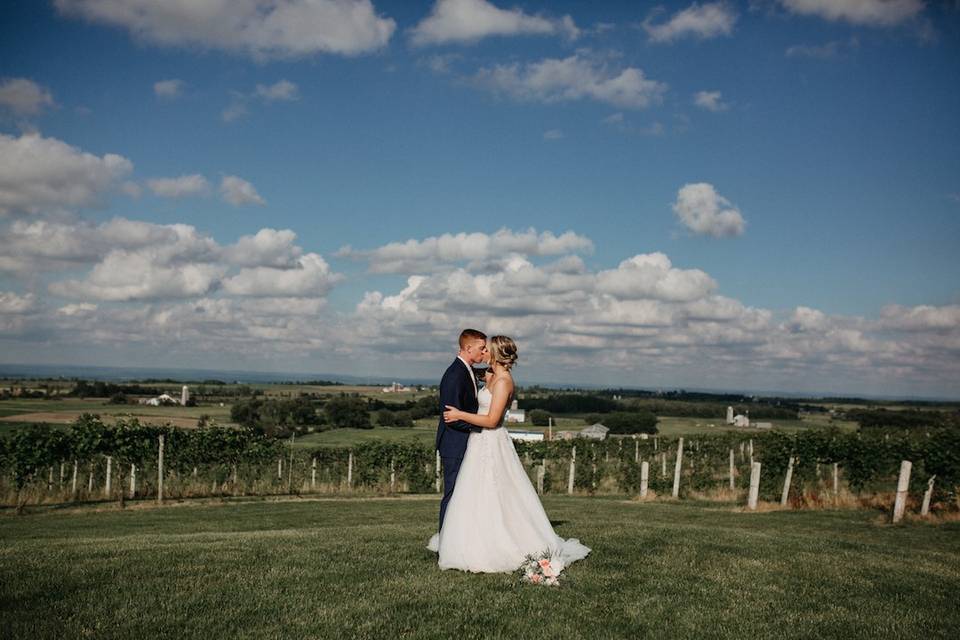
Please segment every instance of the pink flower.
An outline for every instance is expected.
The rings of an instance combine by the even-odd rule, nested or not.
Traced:
[[[542,576],[538,574],[536,574],[531,577],[531,582],[534,584],[538,584],[542,581]]]

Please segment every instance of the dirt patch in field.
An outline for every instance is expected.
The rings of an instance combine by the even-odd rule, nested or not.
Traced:
[[[68,424],[73,422],[84,412],[76,411],[65,411],[63,412],[39,412],[0,417],[0,421],[13,422],[28,422],[58,424]],[[115,416],[111,415],[100,415],[101,419],[106,425],[114,424],[118,419],[135,418],[142,424],[162,426],[168,424],[183,428],[197,427],[197,418],[136,415]]]

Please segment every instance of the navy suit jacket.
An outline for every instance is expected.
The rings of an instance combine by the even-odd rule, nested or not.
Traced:
[[[448,367],[442,378],[440,385],[440,416],[436,438],[436,448],[442,457],[462,458],[466,450],[469,433],[482,429],[462,421],[445,423],[442,415],[447,404],[473,414],[478,411],[478,400],[475,392],[476,388],[472,373],[463,361],[458,358]]]

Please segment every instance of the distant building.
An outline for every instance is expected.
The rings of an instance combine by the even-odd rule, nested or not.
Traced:
[[[179,404],[178,400],[167,394],[162,394],[159,396],[142,401],[143,404],[151,406],[172,405]]]
[[[578,432],[574,431],[564,430],[566,431],[558,431],[554,433],[553,439],[558,440],[572,440],[578,437]]]
[[[189,403],[190,395],[189,390],[187,384],[182,387],[180,405],[185,406]]]
[[[543,441],[545,434],[542,432],[536,431],[508,430],[509,435],[512,440],[519,441],[536,442]]]
[[[580,430],[579,437],[600,440],[605,440],[610,429],[599,423],[595,424]]]
[[[412,389],[397,382],[393,382],[391,386],[382,388],[383,393],[391,393],[408,392]]]
[[[757,422],[753,424],[753,426],[758,429],[771,429],[773,425],[771,424],[773,423],[765,422]]]
[[[505,422],[510,423],[525,423],[525,411],[518,408],[518,402],[515,398],[512,403],[510,409],[507,410],[505,414]]]
[[[734,416],[732,425],[739,427],[750,427],[750,422],[748,414],[746,415],[738,415]]]

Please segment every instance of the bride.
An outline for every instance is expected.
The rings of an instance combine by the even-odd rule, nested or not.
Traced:
[[[490,359],[484,388],[478,393],[479,413],[470,413],[448,406],[444,414],[444,422],[463,421],[482,428],[480,432],[471,433],[455,487],[441,530],[431,538],[427,549],[438,552],[440,569],[458,569],[475,572],[510,572],[518,569],[528,555],[538,556],[543,552],[550,552],[552,564],[557,571],[588,554],[591,550],[576,539],[565,540],[556,535],[521,462],[506,429],[502,427],[503,417],[513,395],[514,383],[510,370],[517,359],[517,348],[511,337],[495,336],[490,339]]]

